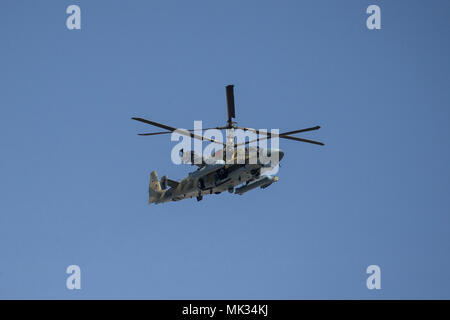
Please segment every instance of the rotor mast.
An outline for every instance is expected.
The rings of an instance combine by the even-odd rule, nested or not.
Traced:
[[[235,111],[234,92],[234,85],[227,85],[226,88],[227,109],[228,116],[227,123],[227,128],[232,128],[235,126],[235,122],[232,121],[233,118],[235,118]]]
[[[231,119],[235,118],[235,112],[234,89],[234,85],[231,84],[226,86],[227,111],[228,119],[227,117],[226,136],[226,141],[225,152],[227,161],[231,160],[234,153],[234,141],[235,143],[234,130],[236,123]]]

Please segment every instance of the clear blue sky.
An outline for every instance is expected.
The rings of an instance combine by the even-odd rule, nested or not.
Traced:
[[[449,148],[450,128],[450,38],[449,1],[137,1],[2,1],[0,5],[0,178],[0,298],[189,298],[284,299],[321,298],[450,298],[450,152]],[[325,141],[325,148],[283,140],[281,146],[285,153],[277,183],[264,190],[257,189],[242,196],[226,194],[156,206],[147,206],[148,175],[153,168],[175,180],[184,177],[191,167],[173,165],[169,159],[173,144],[168,137],[140,137],[135,134],[147,130],[144,125],[130,120],[131,116],[141,116],[185,128],[202,119],[207,126],[223,125],[226,119],[224,85],[236,84],[236,114],[240,125],[289,130],[320,124],[323,129],[303,136]],[[67,6],[78,3],[82,11],[82,31],[68,31],[65,24]],[[65,286],[67,265],[78,264],[82,272],[82,290],[69,292]],[[366,28],[366,7],[378,3],[382,13],[382,30],[370,31]],[[382,290],[366,289],[366,268],[373,263],[382,267]]]

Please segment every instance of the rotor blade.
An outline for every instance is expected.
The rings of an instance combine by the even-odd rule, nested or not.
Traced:
[[[278,136],[296,134],[294,133],[298,133],[310,131],[317,130],[321,128],[320,126],[316,126],[314,127],[308,128],[292,131],[280,133],[279,132]],[[236,127],[239,129],[246,130],[254,132],[258,134],[270,135],[275,136],[275,134],[272,134],[266,131],[263,131],[255,129],[243,127]]]
[[[271,135],[269,132],[268,135],[264,137],[257,139],[252,140],[241,143],[235,145],[235,148],[242,145],[246,145],[251,143],[256,142],[263,140],[269,139],[279,136],[277,137],[282,138],[298,141],[309,143],[310,143],[323,146],[325,144],[324,143],[312,140],[294,137],[293,137],[286,135]]]
[[[177,128],[171,127],[167,125],[161,124],[156,122],[141,118],[137,118],[133,117],[132,119],[138,121],[151,125],[162,128],[170,131],[168,132],[160,132],[163,133],[169,133],[175,130],[177,130]],[[202,128],[202,130],[219,129],[217,130],[227,129],[227,127],[214,127],[212,128]],[[188,129],[190,130],[185,130],[188,131],[193,132],[196,130],[192,129]],[[154,133],[156,134],[160,134],[159,131],[158,133]]]
[[[230,127],[231,126],[232,120],[232,118],[235,118],[235,111],[234,92],[234,85],[227,85],[226,88],[227,107],[228,119],[227,123]]]
[[[314,144],[323,146],[324,144],[324,143],[317,141],[301,138],[294,137],[286,135],[280,135],[280,138],[283,138],[298,141]]]
[[[320,128],[320,126],[316,126],[316,127],[309,128],[292,131],[279,134],[274,134],[267,132],[250,128],[238,127],[238,129],[246,130],[254,132],[258,134],[263,134],[267,136],[265,137],[239,144],[237,146],[247,144],[260,140],[264,140],[265,138],[270,139],[276,137],[278,137],[292,140],[310,143],[320,145],[324,145],[322,142],[306,139],[288,136],[290,135],[287,134],[292,133],[296,133],[309,131],[316,130]]]
[[[145,133],[141,133],[137,135],[144,136],[158,135],[172,133],[172,131],[165,131],[161,132]],[[202,130],[206,130],[217,129],[219,130],[226,129],[226,127],[216,127],[212,128],[202,128]],[[193,129],[189,129],[191,130],[185,130],[191,132],[192,132],[196,131]]]
[[[133,117],[132,119],[138,121],[168,130],[172,132],[175,131],[180,134],[188,136],[195,139],[204,140],[216,143],[225,146],[225,143],[212,139],[204,137],[203,136],[192,133],[187,130],[182,129],[178,129],[167,125],[161,124],[156,122],[141,118],[137,118]]]
[[[167,130],[171,131],[175,131],[177,128],[172,127],[167,125],[161,124],[156,122],[141,118],[134,117],[131,119],[138,121],[151,125]]]
[[[288,135],[304,132],[310,131],[317,130],[321,128],[320,126],[316,126],[314,127],[302,129],[286,132],[280,133],[280,135]]]
[[[140,133],[137,135],[144,136],[158,135],[165,134],[173,133],[170,131],[163,131],[165,132],[161,132],[147,133]]]

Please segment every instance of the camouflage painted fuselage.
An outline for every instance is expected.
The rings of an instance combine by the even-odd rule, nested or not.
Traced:
[[[257,187],[264,188],[277,181],[278,177],[261,175],[261,168],[272,168],[276,166],[282,158],[284,154],[281,150],[275,149],[268,150],[272,155],[276,152],[277,157],[272,157],[270,163],[265,163],[254,159],[247,151],[243,161],[237,162],[237,155],[236,151],[233,153],[231,161],[218,160],[211,163],[202,165],[200,168],[193,172],[179,182],[168,179],[165,177],[159,181],[157,174],[154,170],[150,175],[149,196],[149,203],[161,203],[195,197],[200,201],[205,194],[219,194],[224,191],[228,191],[232,193],[242,194]],[[234,188],[242,184],[241,188]]]

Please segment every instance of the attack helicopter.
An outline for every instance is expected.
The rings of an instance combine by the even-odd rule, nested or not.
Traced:
[[[321,127],[317,126],[274,134],[275,133],[244,127],[238,127],[235,117],[234,85],[226,85],[227,112],[228,118],[225,126],[205,129],[226,130],[227,143],[198,134],[197,130],[190,130],[180,129],[164,124],[138,117],[132,117],[133,120],[166,130],[158,132],[140,133],[139,136],[150,136],[177,133],[188,137],[221,145],[223,148],[213,153],[210,157],[206,157],[193,151],[180,150],[180,156],[183,162],[197,166],[196,170],[190,173],[180,181],[169,179],[165,174],[160,180],[155,170],[151,172],[148,193],[149,193],[148,202],[156,204],[196,197],[197,201],[201,201],[204,195],[213,194],[219,194],[225,191],[241,195],[258,187],[264,189],[280,179],[276,176],[264,173],[277,166],[284,156],[282,149],[254,147],[252,143],[275,138],[280,138],[323,146],[322,142],[291,136],[295,134],[317,130]],[[240,130],[257,134],[259,138],[235,144],[234,130]]]

